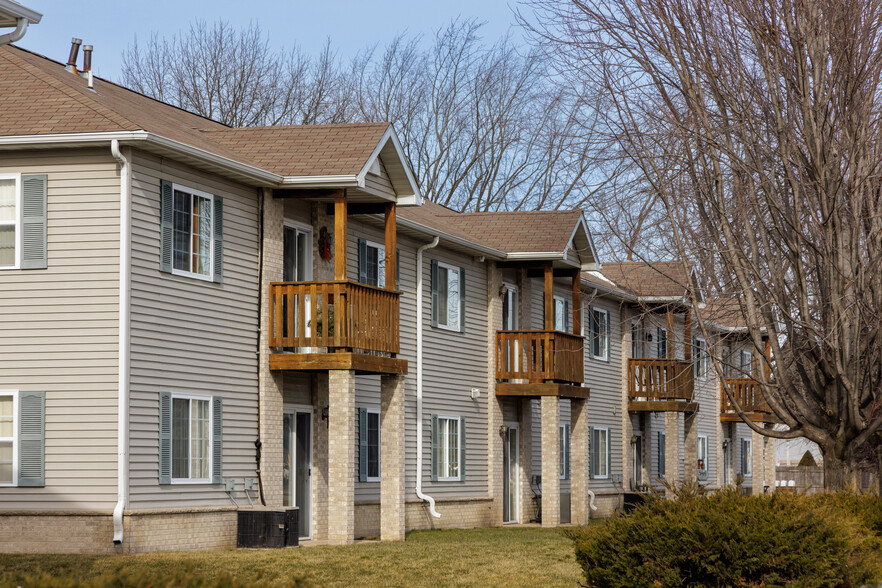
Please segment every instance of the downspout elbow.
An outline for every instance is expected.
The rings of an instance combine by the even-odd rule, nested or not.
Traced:
[[[422,309],[423,285],[422,256],[424,251],[436,247],[440,241],[439,236],[435,236],[432,242],[418,248],[416,258],[417,277],[416,292],[416,324],[417,332],[416,343],[417,347],[416,352],[417,373],[416,377],[417,395],[417,457],[416,494],[419,499],[428,503],[430,515],[435,518],[441,518],[441,514],[436,511],[434,498],[422,492],[422,470],[423,460],[422,441],[423,437],[422,424],[423,419],[422,404],[423,376],[423,313]]]
[[[0,36],[0,46],[15,42],[24,37],[28,27],[28,20],[25,18],[19,18],[16,24],[16,28],[11,32]]]
[[[118,387],[118,500],[113,512],[113,544],[121,545],[124,537],[123,515],[128,501],[128,446],[129,424],[130,330],[129,316],[130,312],[130,289],[131,259],[130,242],[131,168],[129,160],[121,153],[118,139],[111,142],[111,154],[120,165],[120,226],[119,281]]]

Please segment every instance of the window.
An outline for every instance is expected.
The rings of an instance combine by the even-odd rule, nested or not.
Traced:
[[[732,352],[731,347],[727,345],[723,347],[722,352],[723,371],[724,377],[731,377],[733,369],[732,362]]]
[[[560,479],[569,479],[570,475],[570,424],[565,424],[559,426],[559,475]]]
[[[16,435],[17,430],[18,396],[16,391],[0,391],[0,486],[12,486],[17,484],[17,457],[18,449]]]
[[[753,360],[753,356],[750,351],[740,350],[740,376],[745,378],[752,377],[753,371],[752,366]]]
[[[0,175],[0,269],[13,269],[20,267],[21,234],[19,216],[21,192],[20,185],[20,175]]]
[[[752,439],[741,438],[741,472],[744,477],[752,477]]]
[[[518,326],[518,290],[516,286],[505,284],[504,289],[502,312],[503,316],[503,330],[517,330]]]
[[[432,316],[433,326],[456,331],[462,331],[464,326],[464,314],[465,308],[464,295],[465,273],[464,269],[433,260],[432,265]]]
[[[360,251],[359,267],[360,271],[360,276],[359,281],[366,284],[382,288],[386,288],[385,277],[386,254],[384,245],[369,241],[363,241]],[[363,261],[361,256],[363,253]]]
[[[464,421],[461,417],[443,416],[433,416],[433,480],[442,481],[456,481],[464,479],[465,461],[465,440]]]
[[[212,274],[213,228],[213,195],[174,185],[173,213],[174,217],[173,273],[194,277],[211,278]]]
[[[0,486],[45,487],[45,392],[0,390]]]
[[[310,230],[286,224],[284,228],[283,281],[309,281],[312,276],[312,234]]]
[[[657,358],[667,358],[668,354],[667,339],[667,330],[662,328],[657,328]]]
[[[694,358],[694,374],[695,378],[707,378],[709,367],[709,358],[707,348],[707,344],[705,340],[698,338],[693,338]]]
[[[378,410],[361,408],[359,412],[359,481],[366,482],[380,482],[380,414]]]
[[[591,335],[591,354],[594,359],[608,360],[609,356],[609,315],[608,311],[591,307],[589,311],[589,320]]]
[[[609,477],[609,470],[611,453],[610,446],[610,436],[608,428],[593,428],[589,431],[590,439],[590,477],[604,479]]]
[[[206,397],[192,397],[172,396],[172,435],[171,439],[172,455],[172,481],[201,482],[209,482],[211,478],[211,440],[212,423],[211,410],[211,399]]]
[[[569,301],[559,296],[553,296],[554,312],[554,330],[566,332],[570,332],[569,309]]]
[[[665,476],[665,460],[665,433],[660,432],[658,433],[657,452],[657,467],[660,478],[661,477]]]
[[[707,462],[708,454],[707,450],[708,446],[708,440],[707,436],[698,436],[697,441],[697,469],[700,475],[702,472],[706,474],[708,470],[708,464]]]
[[[631,358],[643,358],[643,332],[641,324],[637,321],[633,321],[631,324]]]
[[[641,486],[643,483],[643,437],[640,433],[634,435],[632,444],[633,478],[634,487]]]

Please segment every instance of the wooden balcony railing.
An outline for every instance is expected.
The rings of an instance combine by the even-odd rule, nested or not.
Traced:
[[[538,331],[497,331],[496,360],[496,380],[522,379],[536,382],[549,381],[580,384],[584,381],[584,339],[580,336],[559,331],[547,330]]]
[[[269,340],[270,347],[283,348],[326,348],[330,351],[340,349],[359,350],[395,354],[399,353],[399,293],[350,281],[288,282],[270,284],[270,316],[271,330]]]
[[[740,407],[743,412],[750,413],[762,413],[771,414],[772,412],[762,392],[759,384],[753,378],[727,378],[725,381]],[[735,408],[721,384],[722,403],[721,408],[721,412],[735,414]]]
[[[693,368],[691,363],[685,361],[672,359],[637,359],[628,359],[628,374],[629,398],[633,400],[640,399],[650,401],[675,400],[692,401],[694,388]]]

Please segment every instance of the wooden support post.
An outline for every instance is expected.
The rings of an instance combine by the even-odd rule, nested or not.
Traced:
[[[386,203],[385,208],[385,288],[388,290],[396,290],[397,258],[397,240],[396,217],[396,203]]]
[[[545,265],[544,274],[544,294],[545,316],[545,330],[554,330],[554,311],[553,288],[553,263],[548,261]]]
[[[692,357],[692,339],[691,310],[687,308],[684,313],[684,360],[691,363]]]
[[[666,344],[667,356],[668,359],[674,359],[674,321],[672,308],[668,307],[666,312],[667,324],[667,340]]]
[[[582,327],[582,313],[581,290],[581,269],[577,269],[573,271],[572,296],[572,331],[576,336],[581,335]]]
[[[347,280],[347,271],[346,267],[347,263],[346,255],[347,247],[347,203],[345,190],[339,190],[335,197],[334,215],[335,219],[335,232],[334,237],[335,259],[335,280]]]

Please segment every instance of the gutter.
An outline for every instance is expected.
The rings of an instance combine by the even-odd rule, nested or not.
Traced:
[[[124,537],[123,516],[128,500],[129,473],[128,468],[129,406],[130,352],[130,298],[131,276],[131,222],[130,218],[131,198],[131,167],[129,161],[120,151],[119,141],[115,139],[111,141],[111,154],[120,165],[120,242],[119,287],[118,370],[118,500],[113,512],[113,543],[120,546]]]
[[[0,46],[6,45],[17,41],[24,37],[28,27],[28,19],[24,18],[18,18],[16,22],[16,28],[11,32],[0,36]]]
[[[416,258],[417,277],[416,288],[416,357],[417,367],[416,372],[417,416],[417,429],[416,436],[417,440],[416,491],[417,497],[428,503],[430,515],[435,518],[442,518],[435,508],[435,500],[422,492],[423,440],[423,399],[422,395],[423,387],[423,284],[422,258],[423,252],[438,245],[440,238],[436,235],[431,243],[423,245],[417,249]]]

